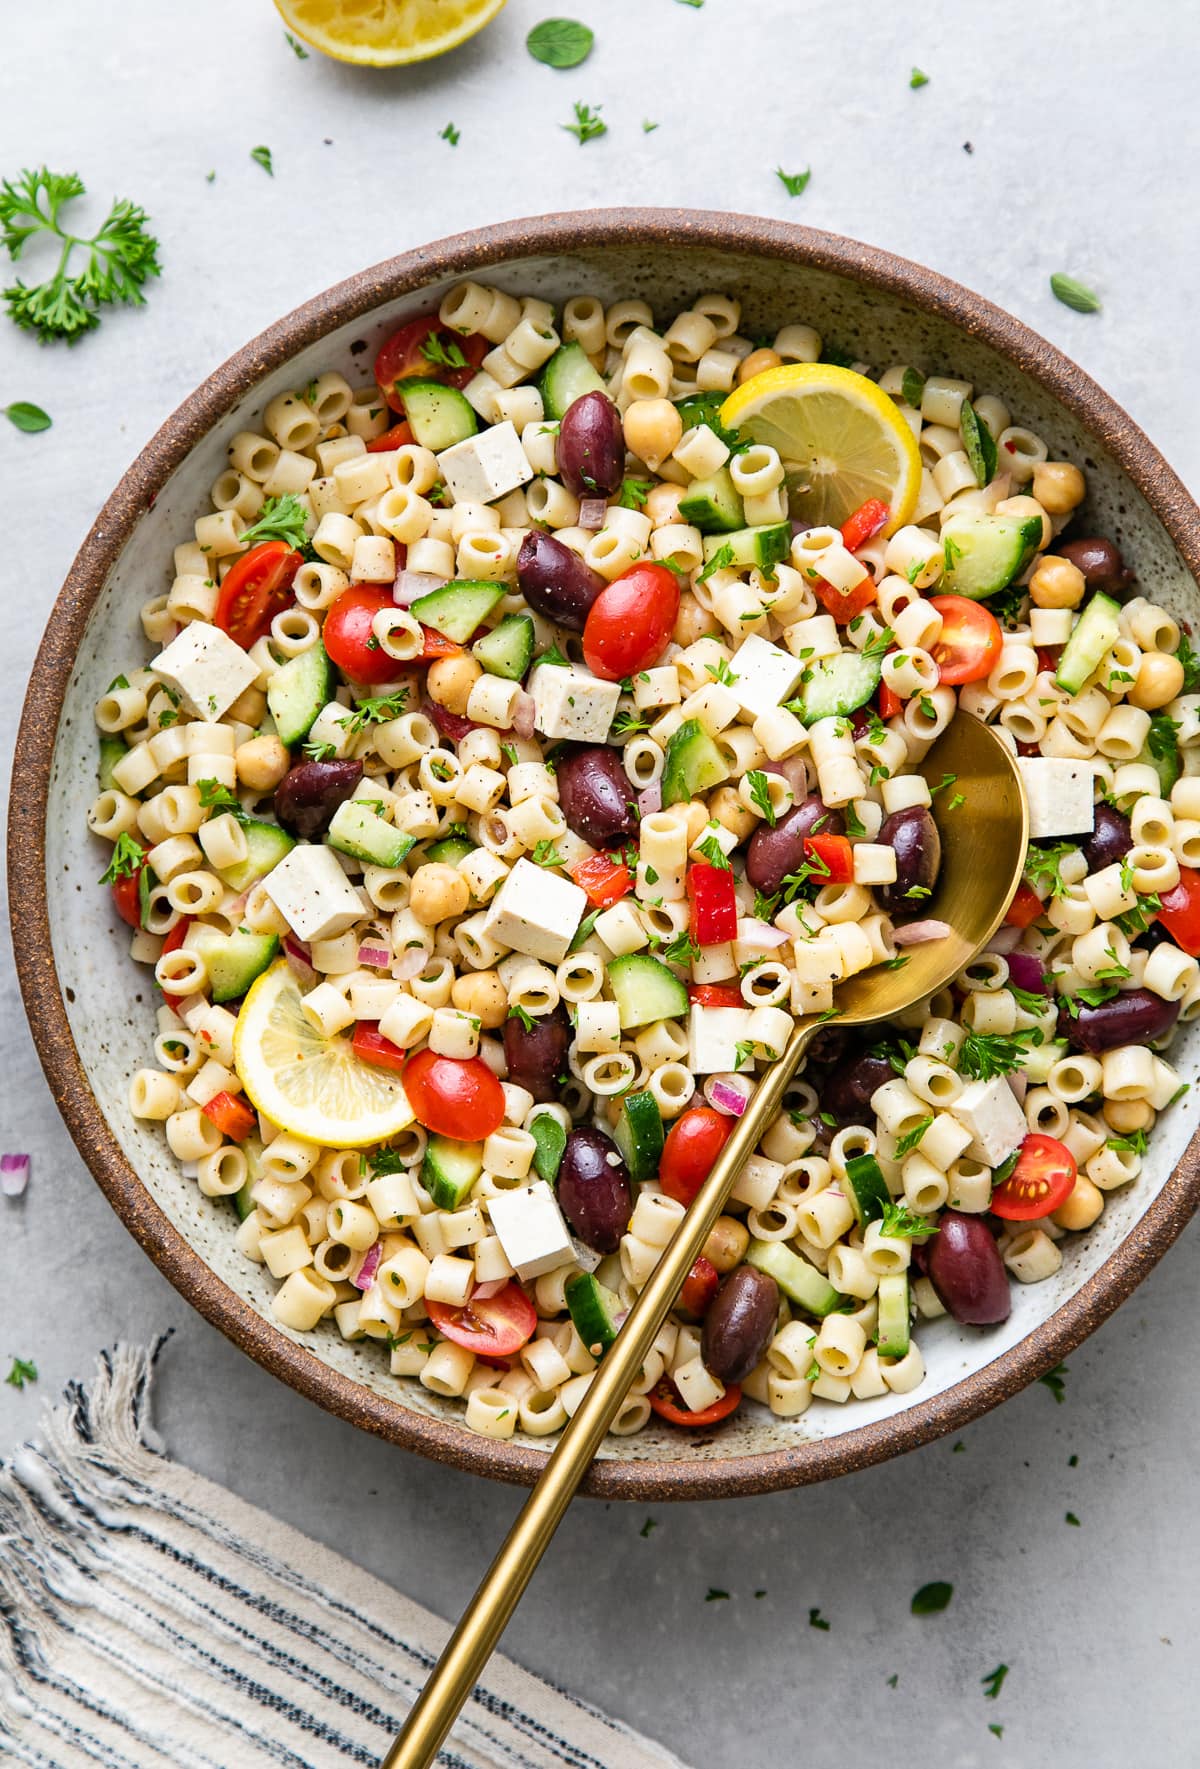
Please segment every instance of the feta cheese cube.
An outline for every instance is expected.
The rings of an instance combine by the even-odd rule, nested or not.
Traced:
[[[580,667],[541,664],[534,670],[527,687],[535,702],[535,728],[549,738],[602,743],[607,740],[620,695],[619,683],[603,681]]]
[[[733,679],[728,688],[742,711],[755,718],[780,705],[792,695],[806,666],[806,661],[793,656],[780,647],[752,634],[738,649],[730,666]]]
[[[365,914],[362,900],[341,867],[333,851],[326,846],[300,843],[296,845],[263,880],[263,889],[297,936],[307,942],[331,938],[347,930]]]
[[[528,1185],[504,1192],[486,1201],[493,1228],[508,1261],[521,1279],[531,1280],[574,1259],[574,1247],[553,1193],[545,1181],[538,1180]]]
[[[585,892],[577,884],[522,857],[518,859],[496,896],[484,922],[484,931],[500,944],[531,957],[555,964],[564,959],[588,904]]]
[[[504,421],[441,452],[437,457],[441,473],[456,502],[492,503],[529,481],[533,473],[512,421]]]
[[[752,1009],[706,1007],[695,1005],[690,1008],[688,1029],[689,1047],[688,1065],[693,1074],[710,1074],[736,1071],[739,1064],[738,1044],[749,1042]]]
[[[1004,1077],[1000,1076],[987,1081],[979,1080],[969,1083],[950,1109],[950,1114],[973,1136],[966,1152],[973,1158],[993,1168],[1005,1160],[1022,1142],[1029,1129],[1025,1114]]]
[[[1016,762],[1025,787],[1029,806],[1031,839],[1092,833],[1094,827],[1094,770],[1090,762],[1050,757],[1019,757]]]
[[[259,668],[243,649],[221,629],[206,622],[194,621],[187,624],[150,666],[160,678],[176,691],[184,708],[190,715],[207,720],[218,720],[248,687],[258,680]]]

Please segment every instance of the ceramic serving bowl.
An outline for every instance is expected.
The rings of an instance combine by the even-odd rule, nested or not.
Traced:
[[[750,217],[634,208],[519,221],[441,241],[367,270],[296,309],[223,365],[173,414],[122,478],[83,544],[53,612],[39,655],[16,749],[9,845],[13,933],[26,1010],[54,1097],[85,1161],[126,1226],[184,1297],[265,1368],[343,1418],[425,1455],[503,1480],[531,1484],[545,1462],[545,1442],[487,1440],[464,1429],[459,1406],[390,1376],[378,1346],[343,1343],[332,1326],[298,1337],[272,1319],[272,1280],[235,1250],[229,1204],[205,1199],[180,1173],[157,1128],[131,1118],[127,1079],[147,1059],[151,996],[96,878],[101,847],[81,839],[97,776],[93,702],[131,658],[147,654],[137,618],[143,600],[167,587],[172,545],[191,530],[236,430],[251,426],[269,399],[331,366],[365,382],[378,342],[402,320],[434,307],[452,282],[469,276],[558,301],[578,292],[646,297],[659,315],[671,315],[699,290],[726,290],[743,302],[743,330],[755,335],[799,319],[875,364],[901,361],[962,376],[998,395],[1061,456],[1084,464],[1089,487],[1082,527],[1114,537],[1152,595],[1192,622],[1200,618],[1200,511],[1150,442],[1115,403],[1055,349],[988,302],[912,263],[838,237]],[[942,1319],[921,1329],[928,1376],[916,1393],[838,1407],[822,1402],[796,1421],[779,1421],[754,1404],[709,1435],[652,1427],[631,1438],[609,1439],[585,1489],[599,1496],[658,1500],[744,1494],[818,1480],[880,1461],[965,1424],[1061,1360],[1131,1292],[1179,1233],[1200,1200],[1200,1137],[1189,1146],[1191,1113],[1178,1107],[1163,1119],[1138,1182],[1111,1197],[1095,1229],[1069,1242],[1061,1271],[1048,1282],[1014,1288],[1012,1318],[985,1332]],[[1193,1081],[1200,1058],[1200,1026],[1181,1035],[1172,1056]]]

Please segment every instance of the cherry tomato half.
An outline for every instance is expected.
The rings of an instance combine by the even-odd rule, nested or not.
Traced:
[[[1057,1139],[1041,1133],[1030,1133],[1022,1142],[1016,1166],[1011,1174],[993,1192],[990,1207],[992,1213],[1006,1220],[1017,1221],[1039,1219],[1050,1214],[1061,1206],[1071,1194],[1077,1178],[1077,1164],[1070,1151]]]
[[[346,589],[336,598],[327,611],[322,637],[329,658],[353,680],[365,684],[376,684],[392,680],[400,673],[400,666],[378,644],[372,626],[373,617],[381,610],[395,607],[390,591],[378,586],[359,584]]]
[[[214,619],[216,625],[247,650],[266,634],[275,615],[290,607],[294,600],[290,586],[304,557],[281,540],[271,540],[254,547],[234,563],[222,583]]]
[[[191,918],[184,916],[168,933],[164,939],[160,953],[161,957],[182,947],[191,924]],[[165,1002],[173,1008],[187,998],[186,993],[174,992],[164,988],[163,993]]]
[[[386,340],[375,358],[374,378],[394,410],[403,411],[403,400],[395,391],[395,382],[408,378],[439,381],[461,389],[473,378],[490,347],[488,340],[480,334],[463,335],[443,327],[436,313],[422,316],[406,323]],[[459,355],[465,358],[465,365],[453,366]],[[436,360],[439,356],[452,358],[450,362]]]
[[[412,431],[407,421],[402,419],[380,435],[366,442],[366,452],[383,452],[395,450],[413,441]]]
[[[667,1133],[659,1168],[659,1182],[665,1194],[685,1205],[691,1205],[734,1127],[734,1119],[705,1105],[687,1109],[675,1122]]]
[[[373,1066],[398,1073],[403,1069],[407,1054],[403,1048],[381,1034],[378,1029],[378,1022],[360,1021],[356,1026],[352,1040],[352,1049],[358,1059]]]
[[[141,928],[141,880],[144,867],[144,862],[133,871],[125,874],[115,880],[111,887],[112,900],[117,913],[124,922],[136,929]]]
[[[698,1006],[744,1008],[746,1004],[739,989],[733,985],[711,984],[689,984],[688,989],[689,1004]]]
[[[669,642],[678,613],[680,597],[679,583],[673,571],[661,564],[635,564],[609,583],[600,593],[588,613],[582,639],[584,658],[592,673],[606,681],[617,681],[655,666]]]
[[[235,1142],[244,1141],[257,1127],[256,1113],[244,1099],[224,1091],[213,1096],[202,1109],[202,1114],[208,1118],[224,1136]]]
[[[481,1058],[458,1059],[441,1056],[426,1048],[414,1054],[404,1069],[404,1088],[418,1120],[429,1131],[460,1142],[481,1141],[502,1125],[505,1105],[501,1083]]]
[[[511,1282],[495,1295],[486,1299],[472,1297],[462,1308],[428,1300],[425,1305],[428,1315],[438,1332],[451,1341],[491,1360],[508,1356],[528,1342],[536,1329],[538,1317],[535,1308],[516,1282]]]
[[[1189,955],[1195,957],[1200,955],[1200,874],[1193,868],[1181,867],[1179,882],[1171,890],[1161,893],[1159,919],[1176,945]]]
[[[716,1294],[720,1284],[720,1275],[711,1262],[701,1254],[694,1263],[680,1290],[679,1306],[692,1317],[699,1318],[705,1314]]]
[[[930,606],[942,616],[941,635],[931,649],[931,655],[938,666],[940,682],[945,685],[961,685],[988,677],[999,658],[1003,643],[1002,631],[993,614],[976,601],[955,594],[930,598]]]
[[[647,1396],[654,1412],[668,1422],[685,1427],[698,1428],[716,1424],[734,1412],[740,1403],[742,1391],[739,1384],[727,1384],[724,1395],[708,1408],[695,1412],[688,1410],[673,1383],[665,1376]]]

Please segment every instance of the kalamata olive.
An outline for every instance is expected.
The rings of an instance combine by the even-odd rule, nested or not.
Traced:
[[[891,813],[884,821],[876,839],[879,844],[891,846],[896,854],[897,876],[895,882],[875,887],[882,905],[895,920],[906,920],[927,915],[927,898],[936,882],[940,866],[941,844],[937,826],[930,811],[922,806],[911,806]]]
[[[1059,1015],[1058,1034],[1066,1037],[1074,1049],[1096,1054],[1127,1044],[1146,1044],[1161,1037],[1171,1030],[1179,1016],[1180,1002],[1168,1001],[1144,988],[1135,988],[1118,994],[1097,1006],[1088,1006],[1078,1002],[1078,1018],[1064,1006]]]
[[[929,1277],[951,1316],[961,1323],[980,1326],[1006,1321],[1012,1308],[1008,1276],[995,1241],[983,1217],[947,1210],[940,1218],[939,1232],[927,1245],[926,1262]]]
[[[629,1173],[612,1138],[599,1129],[588,1127],[574,1129],[568,1136],[557,1179],[557,1197],[562,1213],[573,1233],[594,1251],[607,1254],[617,1251],[633,1209],[632,1190]]]
[[[363,775],[362,762],[351,759],[304,762],[292,767],[277,787],[274,796],[275,813],[280,825],[298,837],[306,840],[324,832],[338,807],[352,796]]]
[[[742,1382],[761,1360],[776,1328],[779,1303],[778,1287],[774,1279],[753,1266],[742,1264],[725,1278],[705,1317],[702,1332],[702,1358],[709,1371],[725,1384]]]
[[[1088,587],[1110,593],[1117,593],[1127,588],[1132,581],[1133,574],[1126,568],[1119,550],[1111,540],[1099,537],[1086,537],[1052,545],[1054,553],[1072,562],[1083,574]]]
[[[562,752],[555,758],[555,774],[562,814],[573,833],[595,846],[603,846],[636,834],[637,822],[633,809],[634,792],[620,760],[620,751],[608,746],[588,745]]]
[[[1126,816],[1104,802],[1098,802],[1095,807],[1093,833],[1082,842],[1081,847],[1090,872],[1098,871],[1122,859],[1133,845],[1130,822]]]
[[[834,1070],[820,1088],[820,1108],[837,1119],[840,1125],[870,1123],[870,1100],[875,1091],[886,1082],[895,1078],[896,1072],[887,1058],[863,1051]]]
[[[597,390],[582,395],[573,401],[561,420],[556,449],[558,469],[563,482],[577,497],[613,495],[621,487],[625,458],[625,443],[621,419],[616,407],[606,394]]]
[[[746,856],[746,876],[752,887],[768,895],[776,893],[788,875],[797,871],[805,861],[804,839],[820,826],[818,834],[845,834],[845,821],[841,811],[828,808],[817,794],[810,794],[799,802],[772,828],[764,822],[759,824],[749,841]]]
[[[537,1102],[551,1102],[558,1098],[567,1068],[567,1052],[574,1034],[566,1009],[560,1004],[548,1014],[533,1018],[529,1028],[517,1017],[506,1019],[503,1026],[503,1044],[509,1080],[527,1090]]]
[[[580,556],[552,536],[536,530],[526,532],[518,552],[517,570],[520,589],[531,609],[555,623],[576,632],[583,631],[590,608],[605,586],[605,580],[583,562]]]

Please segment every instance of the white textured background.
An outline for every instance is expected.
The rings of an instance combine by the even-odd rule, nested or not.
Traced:
[[[7,755],[40,630],[78,543],[122,469],[174,405],[229,352],[304,298],[365,265],[436,236],[522,214],[616,202],[678,203],[757,212],[838,230],[922,260],[996,299],[1062,346],[1125,403],[1193,487],[1200,485],[1191,345],[1199,255],[1191,181],[1197,161],[1197,15],[1180,0],[1051,0],[1032,10],[961,0],[705,0],[569,0],[599,33],[591,60],[564,74],[533,64],[522,47],[540,0],[514,0],[484,36],[437,64],[379,76],[292,56],[268,0],[0,2],[0,176],[37,163],[81,171],[100,211],[114,192],[144,204],[162,244],[163,273],[142,313],[117,313],[75,350],[42,349],[0,319],[0,405],[28,398],[53,414],[53,431],[25,438],[0,421],[2,744]],[[660,1737],[700,1769],[781,1763],[835,1769],[854,1759],[1086,1769],[1142,1759],[1164,1769],[1198,1763],[1192,1661],[1200,1615],[1193,1481],[1200,1450],[1194,1344],[1200,1238],[1193,1233],[1070,1365],[1063,1405],[1039,1384],[965,1435],[828,1487],[717,1505],[645,1509],[577,1505],[506,1637],[520,1660]],[[0,1024],[0,1144],[34,1152],[27,1199],[0,1209],[0,1358],[34,1356],[41,1389],[0,1389],[0,1449],[31,1430],[39,1403],[114,1338],[178,1329],[163,1366],[158,1418],[174,1451],[450,1616],[462,1605],[519,1501],[515,1493],[419,1461],[328,1418],[257,1369],[186,1308],[113,1218],[58,1122],[25,1029],[9,964]],[[1079,317],[1052,301],[1046,278],[1061,268],[1102,293],[1103,315]],[[609,135],[582,148],[558,128],[576,99],[602,106]],[[944,1616],[912,1618],[911,1592],[934,1577],[956,1586]],[[813,167],[807,193],[791,201],[772,172]],[[999,1700],[985,1700],[980,1679],[1002,1660],[1012,1668]],[[260,142],[274,150],[273,180],[248,158]],[[457,149],[437,137],[449,120],[462,131]],[[914,62],[931,84],[908,89]]]

